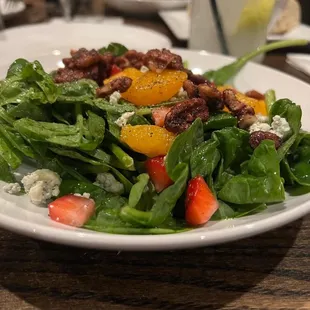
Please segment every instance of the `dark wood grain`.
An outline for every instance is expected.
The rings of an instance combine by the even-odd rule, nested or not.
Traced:
[[[310,309],[310,215],[284,227],[252,238],[217,246],[182,251],[149,253],[113,252],[80,249],[34,240],[0,229],[0,310],[19,309],[24,310],[41,309],[100,309],[123,310],[145,309],[188,310],[220,309],[235,310],[262,309],[301,310]],[[175,46],[184,47],[184,42],[177,41],[166,26],[157,17],[150,20],[127,17],[125,23],[143,26],[164,33],[170,37]],[[309,83],[310,79],[285,63],[285,57],[273,54],[266,57],[265,64],[295,76]]]

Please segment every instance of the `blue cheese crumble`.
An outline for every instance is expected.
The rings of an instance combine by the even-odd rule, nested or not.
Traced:
[[[116,180],[114,176],[110,173],[106,172],[107,173],[99,173],[97,176],[96,181],[94,184],[102,188],[108,192],[112,193],[119,194],[123,193],[124,189],[124,185]]]
[[[11,194],[12,195],[16,195],[20,193],[21,191],[21,187],[19,183],[8,183],[10,184],[6,184],[3,188],[3,190],[7,193]]]
[[[28,195],[30,199],[33,204],[38,205],[44,204],[50,199],[59,195],[59,187],[62,180],[58,174],[48,169],[39,169],[23,177],[21,181],[24,187],[25,191]]]
[[[122,116],[118,118],[115,122],[115,124],[119,126],[120,127],[124,127],[127,123],[130,118],[136,113],[134,112],[125,112],[125,113],[121,115]]]
[[[261,115],[257,115],[257,121],[253,124],[250,126],[249,131],[251,133],[258,131],[270,132],[275,134],[282,139],[286,137],[290,132],[290,127],[286,119],[282,118],[278,115],[276,115],[273,117],[271,125],[268,124],[269,118]]]
[[[119,101],[121,99],[121,95],[120,92],[116,91],[112,93],[109,98],[109,103],[112,105],[116,105]]]

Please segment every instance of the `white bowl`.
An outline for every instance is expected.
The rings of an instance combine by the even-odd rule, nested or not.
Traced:
[[[116,9],[121,12],[128,13],[143,14],[155,13],[162,10],[171,10],[175,9],[184,8],[188,4],[190,0],[106,0],[106,4],[110,7]]]

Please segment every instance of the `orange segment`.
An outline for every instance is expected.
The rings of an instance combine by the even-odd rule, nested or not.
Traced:
[[[166,70],[161,73],[157,73],[149,71],[145,73],[140,77],[133,81],[132,85],[127,92],[122,94],[122,97],[132,103],[139,106],[154,105],[168,100],[174,96],[179,90],[182,86],[184,81],[187,79],[187,75],[185,72],[173,70]]]
[[[132,68],[127,68],[123,70],[123,71],[116,74],[105,80],[104,79],[104,84],[106,84],[119,77],[125,76],[131,78],[133,80],[135,80],[142,76],[144,74],[141,71],[131,67]]]
[[[139,153],[144,154],[149,157],[154,157],[167,154],[171,145],[175,138],[174,134],[161,127],[153,125],[138,125],[134,126],[128,125],[122,128],[121,133],[121,141],[127,144],[130,148]]]

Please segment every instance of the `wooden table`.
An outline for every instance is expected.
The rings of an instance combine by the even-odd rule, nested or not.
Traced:
[[[114,310],[159,309],[201,310],[210,309],[279,309],[283,310],[300,309],[310,309],[310,215],[284,227],[253,238],[222,245],[192,250],[154,253],[114,252],[78,249],[29,239],[0,229],[0,310],[20,309],[109,309]],[[310,79],[302,74],[286,65],[284,55],[272,55],[266,57],[265,64],[298,77],[310,83]],[[128,18],[126,23],[147,25],[170,36],[176,46],[183,46],[185,42],[177,42],[165,25],[157,20],[151,21],[140,21]]]

